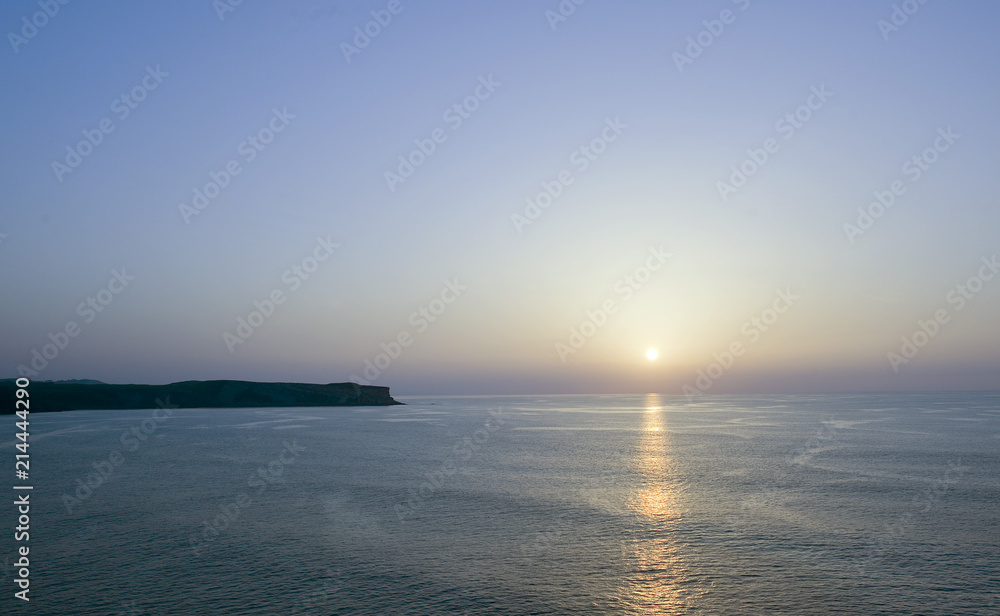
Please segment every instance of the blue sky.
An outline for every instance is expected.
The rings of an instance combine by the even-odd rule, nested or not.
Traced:
[[[154,5],[119,2],[51,4],[17,0],[0,8],[7,47],[1,52],[5,195],[0,215],[2,363],[12,377],[22,365],[36,378],[96,378],[113,383],[219,378],[332,382],[356,377],[402,393],[657,392],[800,391],[992,388],[998,383],[1000,281],[978,277],[998,250],[994,168],[998,160],[996,3],[898,3],[894,31],[892,2],[563,2],[566,20],[554,21],[560,2],[407,2],[335,2],[244,2],[223,13],[209,0]],[[229,164],[240,170],[197,215],[181,210]],[[756,338],[751,320],[773,306],[779,289],[800,297]],[[898,182],[894,204],[861,230],[859,212]],[[548,184],[558,195],[529,225],[516,220]],[[237,328],[277,290],[283,300],[242,338]],[[86,303],[123,270],[135,279],[104,293],[89,323]],[[305,278],[291,268],[313,266],[318,237],[339,246]],[[753,174],[734,192],[720,187],[746,159]],[[402,183],[387,181],[402,156],[421,162]],[[347,60],[344,49],[365,28],[378,33]],[[642,273],[652,249],[671,255],[656,271]],[[70,172],[61,169],[69,149],[87,153]],[[78,146],[107,120],[97,146]],[[124,117],[121,96],[142,98]],[[736,342],[744,349],[729,365],[724,353]],[[807,117],[792,133],[786,113]],[[592,335],[573,334],[589,320]],[[73,322],[78,335],[59,336]],[[394,350],[401,333],[412,342]]]

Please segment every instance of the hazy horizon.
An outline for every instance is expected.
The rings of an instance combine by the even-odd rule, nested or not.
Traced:
[[[162,5],[67,3],[47,14],[37,0],[0,6],[6,41],[0,65],[12,86],[1,93],[7,141],[1,160],[8,190],[0,218],[2,376],[150,384],[221,379],[331,383],[351,380],[391,387],[394,396],[613,393],[784,393],[994,390],[1000,385],[1000,285],[997,236],[1000,220],[991,179],[997,160],[1000,44],[992,31],[1000,12],[996,3],[845,2],[832,4],[727,0],[671,6],[643,2],[437,3],[379,0],[352,5],[306,0],[277,5],[201,0]]]

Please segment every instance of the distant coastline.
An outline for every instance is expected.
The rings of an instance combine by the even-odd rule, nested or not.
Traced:
[[[403,404],[391,398],[388,387],[361,385],[354,383],[335,383],[325,384],[256,382],[231,380],[187,381],[161,385],[112,384],[90,380],[38,381],[30,384],[30,412],[57,412],[75,410],[117,410],[163,408],[227,408],[274,407],[365,406],[385,406]],[[0,414],[14,414],[15,380],[0,380],[0,396],[12,402],[0,405]]]

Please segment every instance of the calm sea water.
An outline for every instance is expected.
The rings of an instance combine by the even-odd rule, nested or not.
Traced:
[[[983,615],[1000,612],[1000,394],[948,394],[704,397],[694,404],[669,396],[597,396],[410,398],[401,407],[204,410],[140,411],[76,412],[32,415],[31,604],[13,600],[13,542],[6,531],[3,613],[104,615],[327,614],[734,614],[874,614]],[[13,454],[12,425],[1,451]],[[9,505],[2,518],[15,526]]]

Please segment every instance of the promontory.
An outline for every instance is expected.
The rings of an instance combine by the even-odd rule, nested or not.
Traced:
[[[309,407],[358,406],[382,406],[403,404],[391,398],[388,387],[361,385],[352,382],[323,384],[254,382],[231,380],[186,381],[162,385],[110,384],[89,380],[71,381],[32,381],[28,387],[31,412],[47,412],[77,410],[111,410],[169,408]],[[15,392],[18,388],[13,378],[0,381],[0,414],[13,414],[15,410]]]

